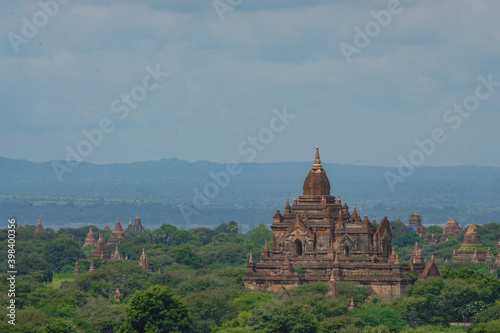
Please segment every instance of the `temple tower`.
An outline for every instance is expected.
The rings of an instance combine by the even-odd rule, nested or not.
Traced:
[[[39,232],[42,232],[43,230],[42,223],[41,225],[41,220],[38,220],[38,222],[37,226],[35,230],[35,234]]]
[[[145,251],[144,248],[141,256],[139,260],[139,267],[140,265],[143,269],[151,272],[151,270],[149,266],[149,261],[146,255],[145,256]]]
[[[117,222],[113,231],[110,238],[109,239],[107,245],[112,244],[118,243],[122,241],[127,241],[127,240],[119,219],[117,219]]]
[[[96,241],[95,236],[93,232],[92,227],[90,227],[89,230],[89,232],[85,240],[84,246],[88,245],[95,246],[96,246]]]
[[[99,258],[109,260],[110,258],[109,254],[108,254],[105,252],[103,235],[101,233],[99,236],[99,239],[96,244],[96,249],[92,257],[95,258]]]

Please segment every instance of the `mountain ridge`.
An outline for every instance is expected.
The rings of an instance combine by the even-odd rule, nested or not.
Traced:
[[[103,223],[90,211],[92,206],[79,204],[78,199],[100,199],[108,209],[99,208],[106,213],[101,218],[107,220],[123,211],[127,201],[138,202],[132,210],[140,209],[147,216],[147,209],[158,212],[149,216],[155,226],[159,223],[214,225],[221,221],[236,220],[240,223],[251,225],[270,222],[277,208],[283,209],[287,199],[301,195],[303,182],[313,162],[293,162],[239,163],[240,173],[230,177],[227,186],[219,186],[217,195],[210,199],[208,204],[198,209],[193,201],[196,193],[204,193],[206,188],[217,183],[212,176],[225,172],[227,164],[207,161],[190,162],[175,158],[152,161],[106,164],[82,163],[64,175],[63,181],[59,182],[52,167],[52,161],[36,162],[0,157],[0,177],[2,201],[2,209],[17,210],[15,200],[35,202],[32,206],[24,207],[24,214],[31,218],[38,219],[35,215],[43,215],[55,225],[90,222]],[[386,214],[391,220],[401,214],[403,220],[410,209],[418,209],[422,211],[425,223],[444,223],[453,216],[462,224],[498,222],[500,190],[500,167],[474,166],[428,167],[415,168],[414,173],[396,186],[396,192],[392,192],[384,176],[386,170],[398,174],[395,168],[341,164],[323,163],[332,187],[331,195],[340,196],[351,208],[355,203],[361,211],[380,218]],[[64,210],[65,214],[56,211],[52,214],[40,198],[74,198],[73,203],[82,213],[77,215],[71,211],[71,205],[60,204],[52,209]],[[188,224],[178,205],[197,210],[199,214],[193,215]],[[120,202],[119,207],[113,207],[113,203]]]

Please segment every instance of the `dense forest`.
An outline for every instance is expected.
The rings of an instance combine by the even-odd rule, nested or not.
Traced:
[[[486,264],[445,262],[460,245],[466,230],[460,232],[458,240],[450,240],[442,244],[427,244],[409,228],[400,222],[391,222],[394,248],[403,262],[409,262],[414,243],[418,242],[427,261],[434,254],[443,277],[415,282],[402,296],[387,302],[371,294],[367,288],[343,282],[339,283],[340,298],[326,297],[329,287],[325,284],[306,284],[289,290],[286,294],[250,291],[243,288],[242,279],[250,252],[258,262],[264,242],[272,239],[272,231],[264,224],[243,233],[238,222],[230,221],[212,229],[203,227],[184,230],[166,224],[155,230],[144,233],[126,232],[127,241],[119,245],[119,252],[129,260],[93,260],[95,270],[89,273],[90,261],[85,254],[94,251],[90,246],[82,247],[90,227],[49,229],[36,233],[33,225],[22,229],[16,235],[15,251],[17,273],[15,286],[16,326],[9,324],[7,315],[0,317],[0,331],[5,332],[283,332],[408,332],[497,332],[500,325],[500,269],[490,270]],[[496,258],[498,253],[497,246],[500,235],[500,224],[492,223],[477,227],[484,246],[491,247]],[[8,253],[9,246],[7,229],[0,231],[0,248],[3,253]],[[151,273],[139,267],[138,260],[144,250],[149,259]],[[2,290],[9,290],[8,274],[1,274]],[[94,232],[109,240],[111,232],[94,227]],[[9,300],[8,293],[1,293],[0,302],[5,310]],[[442,232],[442,228],[437,226],[428,228],[437,238]],[[449,324],[466,322],[471,326],[457,327]],[[114,301],[117,287],[122,301]],[[7,256],[2,256],[2,267],[7,267]],[[73,274],[76,260],[81,273]],[[113,244],[106,247],[108,253],[116,249]],[[352,309],[348,309],[352,298],[356,306]]]

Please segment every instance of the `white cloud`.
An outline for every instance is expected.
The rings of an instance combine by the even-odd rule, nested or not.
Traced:
[[[479,75],[491,74],[500,81],[498,61],[500,24],[496,18],[500,4],[481,1],[450,1],[401,2],[404,8],[350,63],[346,62],[339,45],[342,41],[353,43],[355,25],[362,28],[372,17],[369,11],[387,8],[387,1],[335,2],[324,1],[313,5],[302,1],[271,1],[243,2],[221,22],[211,4],[186,1],[124,1],[103,3],[99,1],[75,1],[65,6],[27,45],[21,44],[19,54],[14,53],[6,37],[8,31],[21,32],[23,14],[28,17],[40,9],[35,5],[6,2],[0,12],[0,29],[3,39],[0,49],[0,97],[3,101],[1,130],[4,135],[15,137],[15,144],[0,149],[0,156],[19,157],[18,151],[23,151],[23,157],[39,161],[65,157],[65,146],[79,142],[82,129],[95,127],[104,116],[117,121],[117,129],[102,146],[96,148],[87,161],[114,162],[175,157],[192,160],[203,159],[225,162],[235,155],[237,144],[267,124],[271,110],[285,105],[301,119],[284,131],[258,157],[258,161],[287,160],[309,160],[311,148],[321,142],[324,158],[333,162],[384,165],[397,165],[397,155],[411,152],[413,142],[441,124],[444,110],[474,91]],[[470,126],[464,126],[456,136],[427,162],[432,165],[444,165],[448,163],[500,165],[500,158],[491,153],[499,141],[483,139],[496,133],[498,94],[482,104]],[[110,110],[110,103],[142,82],[146,67],[157,63],[171,74],[159,88],[149,93],[147,99],[122,122]],[[458,156],[455,147],[463,147]],[[475,134],[482,125],[481,135]]]

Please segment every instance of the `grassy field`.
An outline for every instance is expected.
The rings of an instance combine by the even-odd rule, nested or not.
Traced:
[[[75,277],[75,274],[71,273],[54,273],[53,275],[53,279],[52,284],[53,288],[59,288],[62,282],[67,281],[73,281]]]

